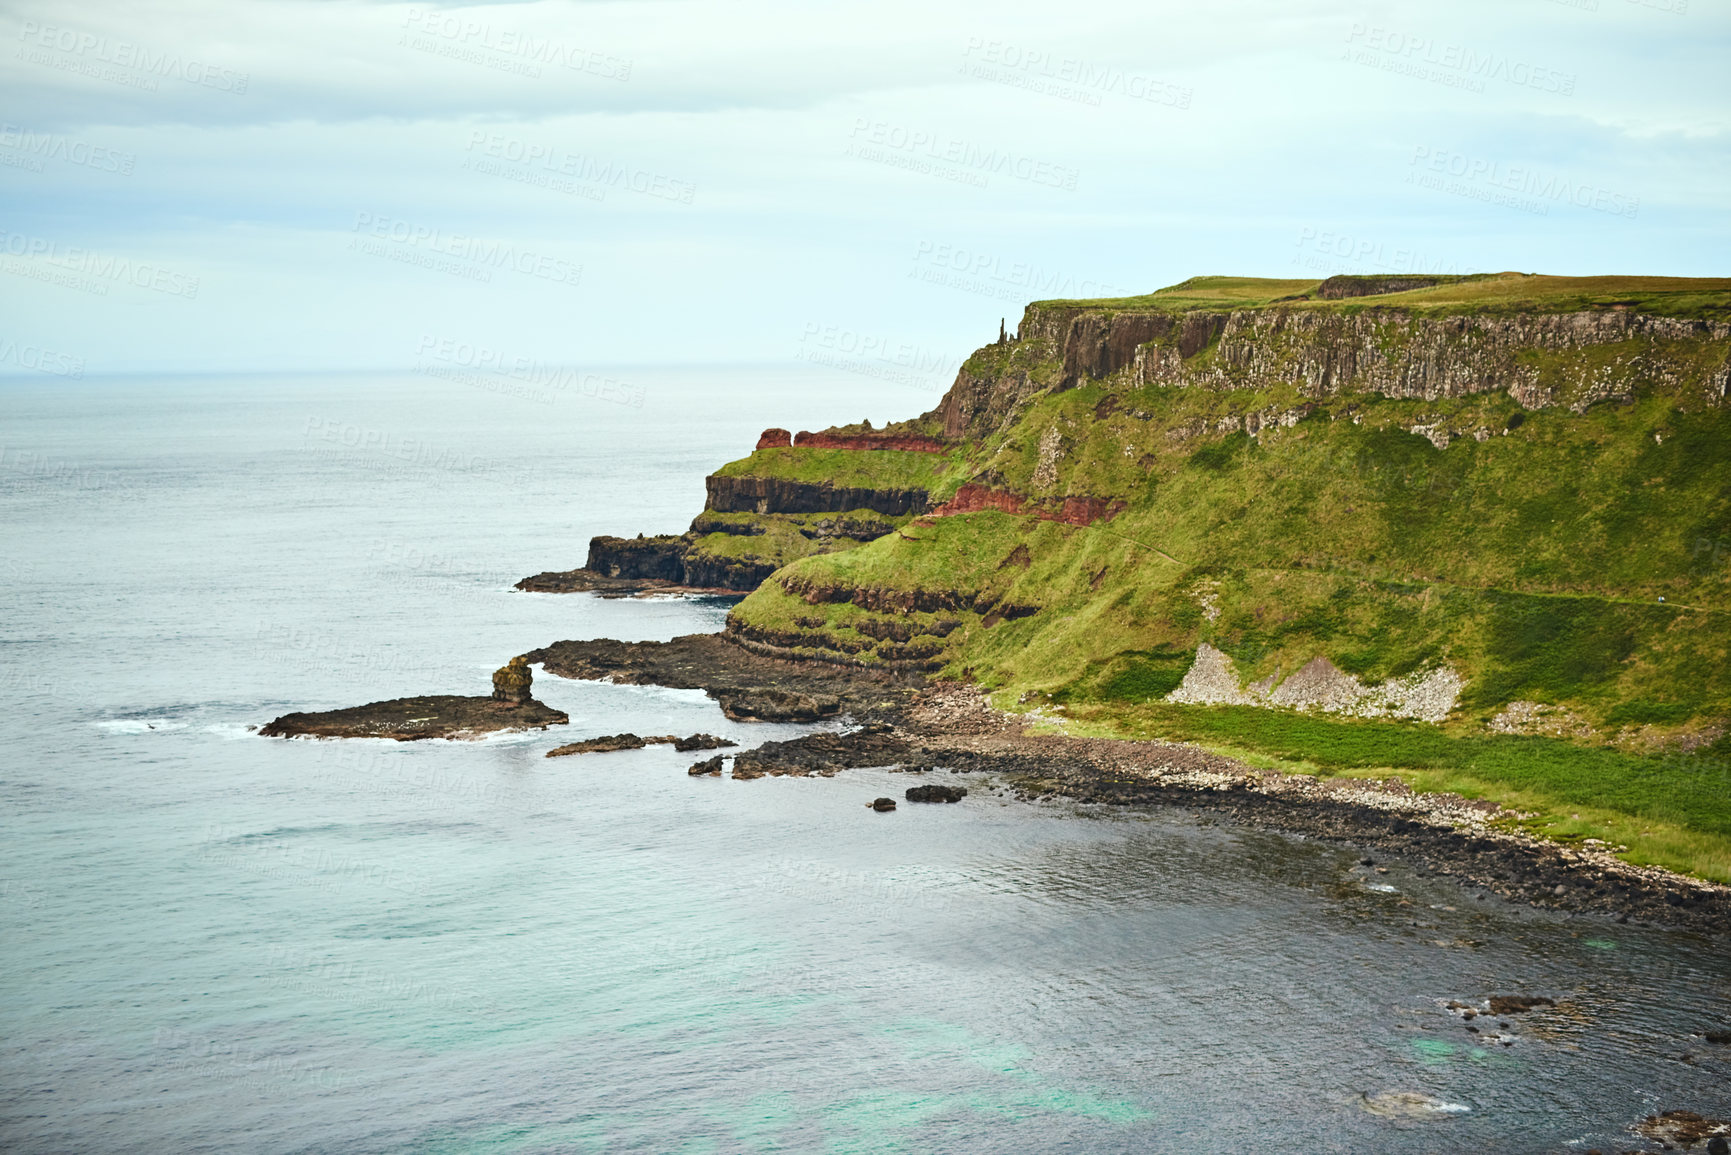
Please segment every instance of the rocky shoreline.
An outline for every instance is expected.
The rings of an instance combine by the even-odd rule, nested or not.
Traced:
[[[1686,929],[1716,935],[1731,933],[1731,888],[1620,860],[1607,852],[1550,843],[1509,828],[1514,814],[1492,803],[1449,794],[1417,794],[1399,780],[1324,779],[1267,771],[1191,746],[1163,742],[1081,738],[1029,732],[1029,718],[993,710],[976,688],[774,658],[743,649],[720,635],[689,635],[666,643],[560,642],[526,656],[552,674],[572,678],[704,689],[738,720],[741,702],[835,702],[834,709],[771,711],[767,720],[809,721],[846,716],[853,728],[764,744],[731,756],[733,778],[746,780],[769,776],[831,776],[845,769],[881,766],[997,775],[1016,793],[1028,799],[1062,798],[1115,806],[1169,806],[1213,814],[1246,826],[1328,840],[1401,858],[1422,873],[1446,876],[1479,893],[1547,910]],[[729,755],[717,755],[691,767],[693,777],[719,776]]]

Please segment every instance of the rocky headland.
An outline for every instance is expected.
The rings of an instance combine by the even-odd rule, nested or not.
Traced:
[[[583,570],[525,580],[525,588],[723,588],[745,593],[720,636],[647,648],[567,641],[534,654],[551,673],[705,687],[732,719],[845,720],[849,728],[702,760],[693,776],[827,775],[858,764],[992,771],[1029,794],[1231,811],[1240,820],[1421,854],[1506,897],[1706,926],[1724,913],[1722,882],[1731,881],[1731,584],[1731,279],[1415,275],[1282,281],[1207,276],[1133,299],[1034,302],[1015,329],[970,355],[936,408],[906,422],[762,433],[750,454],[707,479],[705,508],[682,536],[594,538]],[[975,686],[1031,715],[998,715],[989,734],[931,713],[944,685]],[[1254,751],[1270,771],[1205,751],[1204,745]],[[1439,787],[1445,766],[1472,785],[1473,800]],[[1623,858],[1667,862],[1682,873],[1629,865]],[[1072,724],[1115,737],[1066,737]]]
[[[743,593],[722,634],[654,643],[564,640],[522,656],[554,676],[704,689],[732,721],[832,723],[815,734],[697,761],[693,778],[830,775],[865,765],[989,774],[1019,794],[1115,805],[1174,806],[1389,853],[1511,902],[1723,932],[1731,917],[1731,619],[1731,279],[1496,275],[1269,280],[1207,276],[1133,299],[1034,302],[1016,330],[970,355],[934,410],[885,428],[765,429],[750,454],[707,478],[705,506],[682,535],[595,536],[583,567],[524,578],[520,590],[618,595],[683,591]],[[660,740],[617,734],[561,748],[560,754],[627,748]]]

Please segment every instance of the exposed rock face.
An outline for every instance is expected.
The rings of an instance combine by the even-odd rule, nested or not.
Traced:
[[[521,704],[500,701],[492,697],[441,695],[386,700],[352,708],[313,713],[289,713],[260,728],[261,737],[376,738],[410,741],[438,738],[471,739],[492,732],[546,729],[550,725],[568,723],[568,715],[531,699]]]
[[[1223,312],[1100,311],[1071,306],[1033,304],[1024,313],[1017,340],[1047,342],[1063,367],[1058,389],[1123,373],[1132,386],[1182,386],[1224,391],[1296,384],[1313,399],[1351,390],[1426,400],[1505,390],[1529,409],[1561,404],[1577,409],[1622,395],[1633,370],[1662,378],[1699,374],[1687,345],[1631,362],[1615,372],[1590,364],[1583,351],[1641,337],[1686,342],[1722,341],[1731,336],[1731,323],[1650,316],[1618,308],[1575,312],[1428,316],[1404,309],[1373,306],[1355,314],[1281,307]],[[943,421],[945,438],[983,437],[1008,427],[1041,388],[1021,369],[977,377],[964,367],[931,417]],[[1572,382],[1566,392],[1542,378],[1530,355],[1536,351],[1581,355],[1581,363],[1562,376]],[[1404,283],[1425,278],[1339,278],[1330,293],[1353,296],[1424,286]],[[1717,402],[1731,395],[1731,357],[1720,357],[1701,383],[1706,396]],[[1209,348],[1213,356],[1192,361]]]
[[[844,711],[858,718],[908,697],[919,679],[855,669],[844,670],[817,663],[795,663],[760,655],[720,635],[687,635],[668,642],[564,641],[530,652],[529,661],[541,664],[546,673],[567,678],[702,689],[740,720],[807,721],[833,716]]]
[[[1102,377],[1131,364],[1140,345],[1170,333],[1179,321],[1170,313],[1135,313],[1108,315],[1097,313],[1085,313],[1072,318],[1064,335],[1062,388],[1072,388],[1082,380]]]
[[[1344,314],[1304,310],[1250,310],[1223,314],[1187,314],[1185,321],[1219,326],[1218,344],[1208,364],[1187,364],[1186,342],[1139,347],[1130,374],[1140,385],[1201,387],[1217,390],[1264,388],[1294,382],[1312,399],[1349,391],[1378,393],[1388,397],[1432,400],[1505,390],[1529,409],[1562,403],[1578,408],[1619,394],[1613,383],[1595,393],[1590,382],[1565,395],[1541,380],[1541,373],[1525,355],[1534,351],[1573,352],[1641,337],[1708,340],[1731,337],[1731,324],[1653,317],[1612,310],[1549,315],[1421,317],[1390,309]],[[1722,399],[1731,372],[1722,368],[1710,385]],[[1569,374],[1585,381],[1591,374]]]
[[[499,701],[523,705],[531,700],[532,673],[524,657],[516,656],[492,675],[493,698]]]
[[[779,428],[770,428],[763,431],[755,447],[758,450],[769,448],[778,448],[791,447],[793,443],[792,435],[788,430]]]
[[[706,478],[707,508],[719,512],[739,512],[764,514],[841,512],[866,509],[893,516],[924,512],[929,506],[927,491],[919,489],[876,489],[841,487],[777,478],[712,476]]]
[[[685,581],[684,558],[690,542],[681,535],[662,535],[647,537],[625,538],[602,535],[591,539],[588,558],[584,568],[611,578],[659,580],[677,584]]]
[[[731,721],[811,722],[834,716],[840,711],[841,701],[837,696],[828,694],[808,694],[771,688],[752,688],[722,691],[716,695],[723,712]]]
[[[1182,704],[1271,706],[1348,714],[1363,717],[1406,717],[1432,722],[1443,722],[1454,707],[1464,683],[1452,669],[1442,667],[1369,687],[1319,656],[1277,685],[1274,678],[1243,688],[1230,656],[1205,642],[1199,645],[1196,658],[1178,688],[1165,697],[1167,701]]]
[[[588,563],[580,570],[542,573],[519,581],[515,588],[531,592],[592,592],[615,595],[672,587],[712,590],[748,591],[756,588],[776,567],[772,564],[748,558],[723,557],[691,551],[691,535],[660,535],[630,539],[599,535],[591,540]],[[749,535],[749,527],[738,528]]]
[[[932,415],[942,421],[945,438],[983,437],[1008,427],[1024,406],[1044,389],[1025,372],[1015,371],[976,377],[964,367],[960,370],[954,383]]]
[[[682,584],[690,587],[742,591],[753,590],[777,568],[773,563],[740,558],[725,558],[699,554],[688,554],[684,560]]]
[[[1415,275],[1362,276],[1337,275],[1325,279],[1317,290],[1317,296],[1323,299],[1342,299],[1408,291],[1435,286],[1444,282],[1444,277]]]

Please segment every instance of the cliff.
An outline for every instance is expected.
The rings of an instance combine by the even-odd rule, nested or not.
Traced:
[[[858,551],[792,560],[734,611],[737,636],[793,655],[862,663],[918,661],[1025,695],[1081,700],[1101,695],[1457,721],[1522,729],[1530,701],[1597,739],[1664,744],[1711,741],[1731,714],[1731,687],[1719,660],[1731,638],[1725,571],[1731,533],[1731,281],[1503,276],[1466,278],[1334,278],[1325,283],[1203,277],[1138,299],[1030,304],[1013,339],[982,346],[932,413],[875,434],[929,437],[951,447],[942,481],[899,531]],[[957,593],[940,609],[901,609],[892,592],[911,589]],[[999,604],[1038,607],[1023,617],[993,612]],[[908,638],[883,647],[890,618]]]
[[[881,429],[859,424],[812,433],[766,430],[753,452],[709,477],[707,507],[678,538],[595,539],[590,566],[639,580],[752,590],[730,615],[727,637],[751,653],[835,667],[958,678],[1092,732],[1213,742],[1309,772],[1401,773],[1434,788],[1490,795],[1560,828],[1633,845],[1635,855],[1731,879],[1731,497],[1731,279],[1500,276],[1265,280],[1208,276],[1132,299],[1033,302],[1016,330],[970,355],[936,409]]]
[[[1279,281],[1205,277],[1137,298],[1029,304],[1014,335],[978,349],[934,411],[882,429],[857,424],[816,432],[767,429],[752,454],[707,478],[707,505],[684,536],[593,541],[587,569],[619,579],[754,591],[731,617],[732,635],[764,652],[834,662],[950,671],[1017,694],[1077,701],[1147,698],[1554,729],[1656,745],[1712,741],[1731,713],[1724,657],[1731,532],[1731,280],[1507,275]]]

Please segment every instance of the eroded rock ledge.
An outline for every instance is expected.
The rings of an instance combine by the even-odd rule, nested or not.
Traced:
[[[667,642],[626,643],[608,639],[558,642],[525,655],[531,663],[541,664],[547,673],[574,679],[705,690],[733,720],[808,722],[839,716],[870,717],[906,704],[922,681],[914,675],[851,669],[790,661],[751,652],[720,634],[682,636]]]
[[[264,737],[379,738],[407,741],[441,738],[471,739],[495,732],[543,730],[549,726],[569,723],[568,715],[531,698],[520,703],[479,696],[437,695],[392,699],[349,708],[322,712],[295,712],[278,717],[257,731]]]

